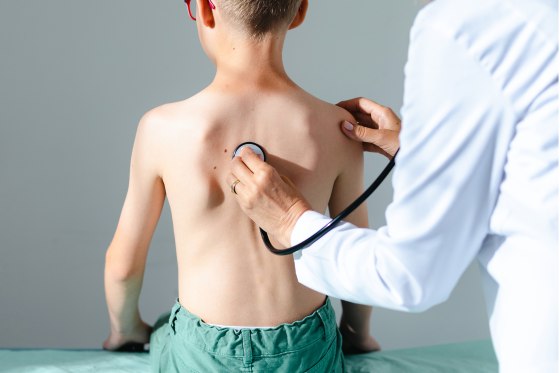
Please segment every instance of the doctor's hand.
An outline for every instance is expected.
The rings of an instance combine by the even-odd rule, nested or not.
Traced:
[[[392,158],[399,148],[399,135],[401,127],[401,122],[397,115],[389,108],[376,103],[374,101],[364,98],[355,98],[336,104],[351,113],[358,121],[358,125],[350,123],[345,121],[342,125],[342,130],[345,135],[356,141],[362,142],[365,151],[376,152],[384,155],[388,158]]]
[[[271,236],[275,237],[278,242],[286,247],[291,246],[291,234],[296,223],[300,216],[311,207],[288,178],[280,175],[274,168],[261,160],[252,150],[246,148],[241,151],[240,157],[235,157],[231,162],[231,171],[226,180],[232,193],[236,194],[236,199],[244,213]]]

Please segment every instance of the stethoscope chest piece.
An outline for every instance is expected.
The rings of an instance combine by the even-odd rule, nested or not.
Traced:
[[[265,153],[262,147],[259,145],[253,142],[245,142],[241,144],[237,146],[237,147],[234,151],[232,157],[232,159],[240,155],[241,150],[245,148],[245,147],[249,147],[253,152],[259,156],[261,160],[266,162],[266,158]]]

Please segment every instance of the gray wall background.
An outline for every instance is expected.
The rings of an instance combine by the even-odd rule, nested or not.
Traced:
[[[182,1],[115,0],[29,1],[0,1],[0,347],[99,347],[108,332],[108,321],[103,292],[104,253],[114,231],[127,188],[129,158],[137,121],[144,112],[157,105],[191,96],[205,86],[213,76],[214,69],[199,45],[194,24],[189,19]],[[296,82],[313,94],[331,102],[357,96],[371,97],[398,110],[402,103],[403,71],[408,43],[408,32],[420,5],[412,0],[360,0],[354,1],[312,0],[306,24],[289,34],[285,55],[286,68]],[[425,313],[411,315],[379,309],[374,312],[373,331],[386,349],[400,348],[487,338],[489,334],[477,268],[470,267],[449,301]],[[170,215],[166,207],[152,244],[141,302],[142,315],[149,323],[172,305],[177,292],[176,265]],[[391,186],[387,183],[369,203],[372,227],[384,224],[384,210],[391,200]],[[386,161],[376,156],[368,156],[366,178],[371,181]]]

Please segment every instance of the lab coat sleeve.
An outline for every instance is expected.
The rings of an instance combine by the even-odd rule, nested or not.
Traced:
[[[497,162],[504,161],[495,159],[498,129],[504,108],[509,104],[484,64],[471,55],[463,42],[420,15],[412,28],[408,62],[405,71],[406,77],[400,152],[397,157],[393,178],[394,198],[386,213],[387,225],[376,231],[357,228],[348,223],[342,224],[311,247],[305,250],[295,262],[298,279],[302,284],[325,294],[353,302],[409,311],[421,311],[446,300],[462,274],[477,254],[488,231],[488,224],[496,198],[498,185],[491,185]],[[328,222],[329,218],[314,212],[307,212],[298,221],[292,234],[292,244],[301,242]]]

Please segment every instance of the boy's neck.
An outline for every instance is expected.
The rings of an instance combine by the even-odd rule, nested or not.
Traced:
[[[212,85],[217,88],[236,89],[274,87],[280,85],[293,84],[286,73],[283,63],[282,54],[284,40],[284,36],[280,37],[268,37],[265,39],[257,42],[240,38],[233,38],[224,43],[217,52],[215,61],[217,68],[216,74]]]

